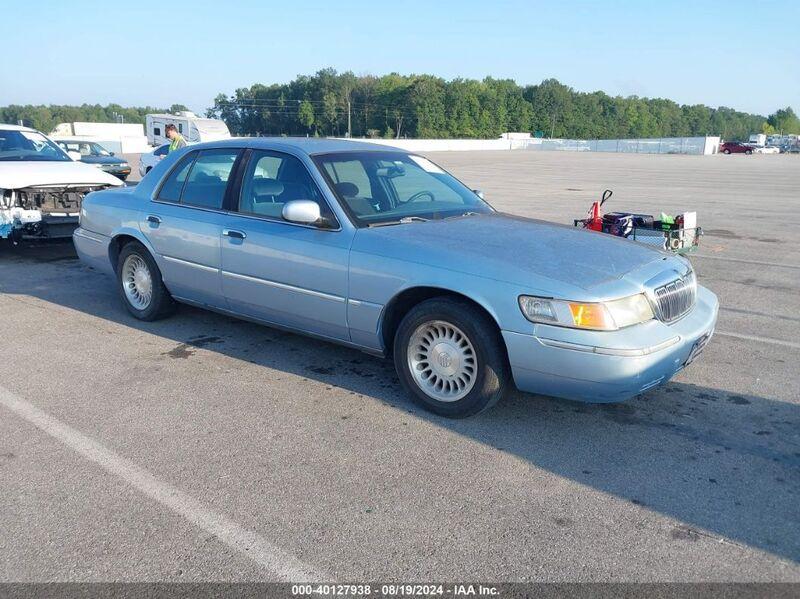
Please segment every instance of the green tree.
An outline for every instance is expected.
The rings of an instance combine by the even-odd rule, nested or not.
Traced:
[[[787,108],[777,110],[776,112],[769,116],[767,121],[775,130],[777,132],[784,134],[800,134],[800,120],[791,107],[785,107]]]
[[[315,117],[312,104],[307,100],[303,100],[299,105],[297,118],[301,126],[303,126],[309,132],[315,121]]]
[[[208,112],[226,121],[232,132],[249,135],[306,134],[309,128],[301,119],[300,112],[308,113],[307,101],[313,109],[315,134],[336,135],[346,130],[349,113],[353,135],[366,136],[389,133],[396,137],[494,137],[506,131],[543,131],[549,136],[588,139],[595,138],[720,135],[728,139],[747,138],[751,133],[761,131],[764,122],[788,132],[797,127],[796,116],[788,107],[767,117],[737,111],[724,107],[714,108],[702,105],[680,105],[668,99],[612,96],[600,91],[578,92],[554,79],[547,79],[536,85],[520,86],[514,80],[488,77],[480,81],[467,79],[446,80],[426,74],[408,75],[392,73],[378,77],[370,75],[357,76],[327,68],[310,75],[301,75],[286,84],[256,85],[236,90],[232,96],[221,94]],[[43,120],[57,118],[42,110],[38,117]],[[91,107],[91,112],[102,111],[102,107]]]
[[[445,82],[441,79],[429,76],[423,76],[416,79],[409,90],[409,100],[415,120],[415,129],[413,133],[415,137],[430,138],[446,136],[445,115]]]
[[[338,123],[338,100],[336,94],[331,91],[324,93],[323,100],[323,115],[328,124],[329,129],[328,130],[330,134],[334,133]]]

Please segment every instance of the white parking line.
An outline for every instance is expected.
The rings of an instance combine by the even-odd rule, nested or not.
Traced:
[[[290,582],[328,580],[327,576],[302,562],[254,532],[246,529],[222,514],[206,506],[196,499],[158,479],[146,470],[43,411],[5,388],[0,387],[0,404],[83,456],[124,481],[155,501],[219,539],[222,543],[246,556],[264,568],[280,581]]]
[[[715,335],[725,336],[733,338],[781,346],[788,347],[796,349],[800,349],[800,343],[770,338],[751,335],[735,333],[720,331],[716,331]]]

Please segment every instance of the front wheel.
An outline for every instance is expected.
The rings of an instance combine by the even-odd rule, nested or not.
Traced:
[[[395,336],[393,351],[395,366],[402,385],[415,403],[439,415],[455,418],[471,416],[490,408],[502,397],[510,379],[510,375],[502,339],[494,322],[480,309],[466,301],[448,298],[435,298],[417,305],[403,319]]]
[[[124,246],[120,252],[117,265],[118,287],[122,299],[129,312],[138,319],[146,321],[153,321],[169,315],[174,309],[175,303],[163,283],[160,272],[153,258],[144,246],[137,242],[130,242]]]
[[[724,151],[723,149],[723,153],[727,155],[731,154],[731,151],[729,149],[725,149]]]
[[[746,150],[745,153],[747,155],[752,155],[753,153],[753,151],[751,150]]]

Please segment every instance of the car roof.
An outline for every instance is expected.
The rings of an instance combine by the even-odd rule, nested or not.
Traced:
[[[399,148],[385,145],[366,142],[332,138],[279,137],[257,137],[253,138],[232,138],[195,145],[191,148],[196,149],[232,146],[259,149],[285,150],[290,149],[310,155],[326,153],[357,151],[387,151],[391,152],[404,151]]]

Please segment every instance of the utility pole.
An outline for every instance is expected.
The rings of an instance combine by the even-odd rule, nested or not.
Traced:
[[[347,137],[350,138],[352,137],[351,120],[351,101],[349,97],[348,97],[347,101],[348,115],[348,126],[347,130],[348,132]]]

